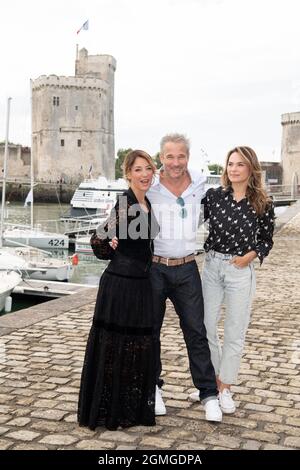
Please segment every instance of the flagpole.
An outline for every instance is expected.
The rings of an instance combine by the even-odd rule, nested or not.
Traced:
[[[7,167],[8,149],[9,129],[10,107],[11,97],[9,97],[7,103],[7,107],[6,128],[5,147],[4,156],[3,173],[2,194],[1,215],[0,237],[0,247],[4,246],[3,245],[3,241],[4,221],[5,201],[6,195],[6,185]]]
[[[30,212],[30,222],[31,230],[33,230],[33,204],[34,198],[33,191],[34,181],[33,160],[33,152],[34,154],[33,148],[34,144],[33,133],[33,128],[31,130],[31,142],[30,163],[30,189],[31,193]],[[31,126],[33,127],[32,110],[32,105],[33,107],[32,100],[32,80],[31,82],[30,92],[31,110]]]

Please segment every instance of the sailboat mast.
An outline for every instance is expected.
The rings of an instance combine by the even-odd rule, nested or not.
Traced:
[[[6,185],[7,167],[8,149],[9,129],[10,107],[11,97],[9,97],[7,103],[7,108],[6,127],[5,146],[4,157],[3,172],[2,193],[1,214],[0,236],[0,247],[2,247],[3,243],[4,220],[5,205],[6,191]]]
[[[33,197],[34,199],[33,190],[34,185],[33,166],[33,154],[32,156],[33,150],[33,144],[31,147],[30,165],[31,167],[31,177],[30,175],[31,183],[31,190],[30,188],[31,193],[31,197],[30,212],[30,221],[31,229],[33,229]]]
[[[31,142],[30,163],[30,181],[31,185],[30,188],[31,194],[30,215],[30,222],[31,230],[33,230],[33,206],[34,196],[33,192],[34,182],[34,171],[33,164],[34,158],[33,160],[33,155],[34,149],[33,151],[34,144],[33,133],[33,129],[31,129]],[[32,79],[31,81],[30,91],[31,105],[31,121],[33,127],[32,110]]]

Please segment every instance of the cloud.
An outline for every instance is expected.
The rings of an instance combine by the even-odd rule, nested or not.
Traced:
[[[76,45],[87,48],[90,54],[108,53],[116,56],[115,96],[116,148],[138,146],[155,153],[162,133],[174,130],[186,132],[191,138],[193,151],[196,156],[201,148],[206,148],[211,160],[221,160],[232,143],[240,142],[270,150],[280,147],[281,132],[280,113],[299,110],[300,100],[300,83],[298,41],[298,19],[300,15],[300,3],[295,0],[181,0],[88,0],[84,1],[73,0],[71,9],[68,3],[55,0],[41,8],[41,3],[36,0],[11,0],[3,3],[1,12],[4,19],[0,33],[0,40],[3,45],[0,97],[0,129],[5,129],[5,109],[7,95],[13,96],[11,119],[11,140],[30,145],[30,92],[29,79],[44,74],[73,75]],[[91,28],[76,35],[76,31],[87,18]]]

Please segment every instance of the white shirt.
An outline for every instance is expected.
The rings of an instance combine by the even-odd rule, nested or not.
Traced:
[[[203,175],[193,170],[188,170],[191,178],[191,183],[181,195],[181,197],[184,201],[185,205],[183,207],[176,202],[178,198],[171,192],[160,182],[159,177],[156,177],[154,184],[151,186],[147,194],[160,227],[160,232],[154,242],[154,255],[161,256],[167,258],[180,258],[193,253],[196,249],[196,236],[201,207],[201,201],[205,194],[205,188],[206,176]],[[182,217],[183,209],[187,217]]]

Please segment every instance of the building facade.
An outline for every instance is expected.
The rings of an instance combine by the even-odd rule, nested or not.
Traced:
[[[77,183],[90,176],[96,177],[102,175],[114,180],[115,172],[114,122],[114,76],[116,68],[116,61],[111,55],[88,55],[87,49],[82,49],[76,53],[75,76],[43,76],[31,81],[32,99],[32,145],[35,181]]]
[[[282,142],[281,155],[283,171],[283,184],[287,186],[293,186],[297,187],[300,183],[300,111],[295,113],[291,113],[283,114],[281,118],[282,130]]]
[[[267,185],[282,185],[282,176],[283,172],[282,170],[282,166],[280,162],[262,162],[261,160],[260,164],[262,171],[264,175],[264,180]]]
[[[10,180],[18,179],[19,180],[29,181],[30,177],[30,148],[21,146],[22,145],[9,144],[8,147],[7,172],[7,178]],[[0,162],[1,174],[3,175],[4,164],[5,144],[1,142],[0,147]]]

